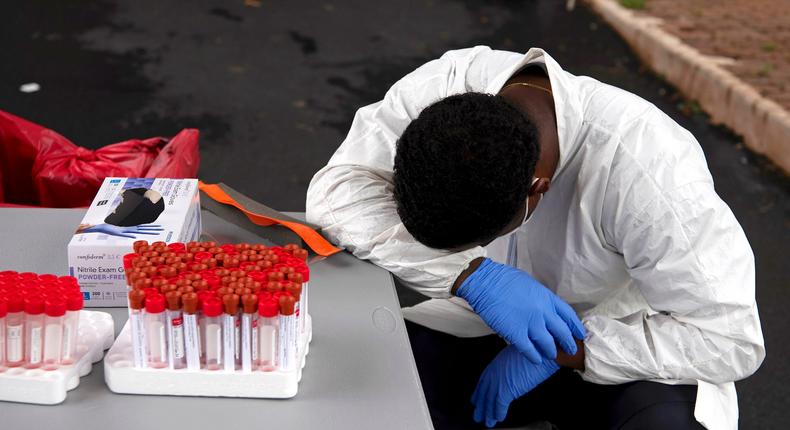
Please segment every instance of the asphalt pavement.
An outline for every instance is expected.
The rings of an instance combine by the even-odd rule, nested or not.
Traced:
[[[294,211],[304,210],[304,195],[312,174],[325,164],[346,133],[356,108],[379,100],[390,85],[406,73],[447,50],[482,44],[522,52],[533,46],[545,48],[565,69],[575,74],[588,75],[633,92],[656,104],[696,136],[705,152],[719,192],[745,228],[756,255],[758,300],[769,355],[756,375],[738,384],[742,428],[782,428],[790,421],[790,371],[786,365],[790,350],[785,331],[790,325],[790,278],[787,266],[790,249],[790,182],[769,164],[745,150],[738,137],[710,123],[694,104],[683,100],[669,84],[643,68],[622,40],[582,4],[570,13],[560,0],[493,2],[438,0],[411,2],[369,1],[262,1],[260,7],[245,7],[243,0],[77,2],[8,0],[0,3],[0,50],[0,108],[58,131],[80,145],[93,148],[134,137],[169,136],[188,126],[201,129],[202,180],[222,181],[272,207]],[[36,82],[42,89],[33,93],[19,92],[20,84]]]

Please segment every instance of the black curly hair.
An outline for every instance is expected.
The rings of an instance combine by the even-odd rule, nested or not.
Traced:
[[[539,154],[537,128],[526,114],[517,110],[500,96],[478,93],[465,93],[445,98],[424,109],[417,118],[410,123],[398,141],[394,162],[394,193],[398,213],[404,225],[414,238],[430,248],[455,249],[492,240],[513,218],[525,203]]]

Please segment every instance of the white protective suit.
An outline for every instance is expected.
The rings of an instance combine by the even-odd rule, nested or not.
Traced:
[[[755,298],[754,258],[747,239],[728,206],[718,197],[701,148],[693,136],[650,103],[637,96],[590,78],[567,73],[542,49],[532,49],[525,55],[479,47],[448,52],[440,58],[425,64],[396,83],[380,102],[358,109],[348,136],[328,163],[313,177],[307,196],[307,220],[323,227],[324,234],[356,255],[386,269],[433,300],[403,310],[407,319],[458,336],[479,336],[492,332],[461,298],[449,298],[451,285],[472,259],[485,255],[525,270],[575,308],[586,328],[584,380],[602,384],[615,384],[638,380],[698,384],[695,418],[709,429],[736,429],[738,412],[734,381],[750,376],[761,365],[765,351]],[[393,163],[397,138],[423,108],[449,95],[468,92],[498,93],[505,82],[527,64],[538,64],[547,72],[553,89],[561,158],[549,188],[526,225],[511,236],[498,238],[488,246],[455,253],[428,248],[415,241],[398,218],[392,191]]]

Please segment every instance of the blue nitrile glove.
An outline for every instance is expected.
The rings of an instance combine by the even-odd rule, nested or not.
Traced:
[[[475,406],[473,418],[478,423],[484,422],[487,427],[492,427],[506,418],[509,406],[512,401],[526,394],[555,373],[561,367],[553,360],[544,359],[538,365],[527,359],[513,345],[509,345],[500,352],[485,369],[472,396],[472,402]]]
[[[557,355],[555,340],[568,355],[575,355],[577,349],[574,337],[583,341],[585,333],[584,327],[574,311],[569,305],[525,272],[507,265],[496,263],[486,258],[480,265],[462,284],[456,294],[465,299],[489,327],[524,354],[535,364],[541,363],[543,357],[554,360]]]
[[[158,235],[164,230],[160,225],[150,224],[126,227],[117,226],[104,223],[106,224],[98,224],[90,227],[82,231],[82,233],[102,233],[114,236],[129,238],[136,238],[136,235]]]

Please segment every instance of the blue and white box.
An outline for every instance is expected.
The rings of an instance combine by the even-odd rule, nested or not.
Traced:
[[[159,241],[168,243],[198,241],[201,231],[201,218],[198,185],[197,179],[136,178],[106,178],[68,245],[69,273],[77,278],[84,294],[86,307],[127,306],[127,288],[123,264],[123,255],[133,252],[133,242],[146,239],[149,243]]]

